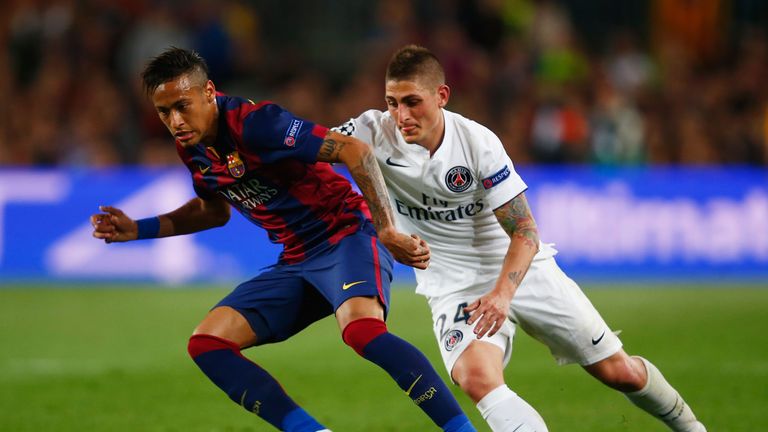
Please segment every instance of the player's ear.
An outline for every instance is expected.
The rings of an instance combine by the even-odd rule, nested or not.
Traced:
[[[205,85],[204,92],[206,99],[209,103],[214,103],[215,101],[216,91],[214,83],[210,80],[208,80]]]
[[[445,84],[441,84],[437,90],[438,100],[438,104],[441,109],[446,106],[448,102],[450,95],[450,87]]]

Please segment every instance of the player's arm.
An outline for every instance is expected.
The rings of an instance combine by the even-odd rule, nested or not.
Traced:
[[[222,197],[216,197],[212,199],[204,200],[200,198],[194,198],[172,212],[155,217],[136,221],[127,216],[122,210],[109,206],[99,206],[103,213],[92,215],[90,219],[94,229],[93,237],[103,240],[108,243],[129,241],[141,238],[157,238],[188,234],[224,225],[228,222],[231,213],[229,205]]]
[[[477,323],[474,330],[478,338],[487,333],[490,337],[497,332],[507,317],[510,303],[518,287],[521,283],[539,247],[539,237],[537,227],[524,194],[520,194],[495,210],[494,214],[501,225],[510,237],[511,241],[505,256],[500,275],[493,290],[468,306],[465,311],[472,312],[467,324]]]
[[[377,161],[370,146],[355,138],[329,130],[318,152],[317,160],[325,162],[340,162],[345,164],[368,204],[374,225],[377,231],[379,238],[398,262],[417,268],[423,269],[427,268],[430,256],[429,248],[426,243],[415,235],[409,236],[399,232],[396,228],[387,190]]]

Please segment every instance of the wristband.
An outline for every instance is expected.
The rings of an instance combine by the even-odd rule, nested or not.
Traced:
[[[136,223],[138,228],[138,232],[137,239],[149,239],[156,238],[158,235],[160,226],[160,222],[159,217],[153,217],[137,220]]]

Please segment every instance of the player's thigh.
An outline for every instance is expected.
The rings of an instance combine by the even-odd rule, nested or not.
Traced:
[[[346,237],[327,251],[311,259],[304,268],[304,276],[328,302],[336,313],[344,316],[343,320],[366,317],[385,318],[389,307],[393,259],[387,250],[378,240],[373,231],[365,229]]]
[[[461,292],[450,294],[446,296],[429,298],[429,303],[432,313],[434,335],[438,344],[441,356],[446,368],[454,383],[453,372],[457,363],[473,342],[478,341],[473,331],[473,326],[467,324],[468,315],[464,313],[463,308],[473,301],[480,297],[482,293],[476,292]],[[479,340],[484,343],[484,349],[489,346],[494,350],[498,350],[499,360],[497,367],[501,370],[508,362],[511,356],[515,327],[508,319],[497,333],[490,337],[486,336]]]
[[[242,283],[216,305],[216,309],[230,308],[238,312],[246,320],[256,337],[255,345],[282,341],[299,332],[310,324],[332,313],[331,305],[302,277],[300,265],[278,265],[252,279]]]
[[[350,298],[342,303],[336,310],[335,315],[340,331],[343,331],[349,323],[356,320],[366,318],[372,318],[384,320],[384,308],[377,297],[365,297],[360,296]]]
[[[246,319],[239,311],[227,306],[221,306],[213,308],[195,329],[193,335],[204,334],[219,337],[235,343],[242,348],[254,345],[257,341],[256,335]]]
[[[510,317],[527,333],[547,346],[559,364],[576,363],[582,365],[592,364],[609,357],[621,349],[621,342],[609,327],[576,283],[563,273],[553,258],[533,262],[523,282],[513,298]]]

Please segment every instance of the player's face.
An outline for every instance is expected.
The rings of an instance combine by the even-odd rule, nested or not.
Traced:
[[[398,129],[406,142],[421,145],[433,152],[441,143],[444,131],[444,122],[442,109],[447,103],[450,92],[449,88],[444,84],[432,88],[425,80],[410,81],[406,80],[391,80],[386,83],[385,90],[385,97],[389,113],[396,122]]]
[[[217,110],[215,98],[215,87],[209,79],[205,84],[196,83],[193,77],[183,75],[173,80],[162,84],[152,94],[152,100],[160,118],[173,136],[183,146],[193,146],[201,142],[210,142],[215,139]]]

